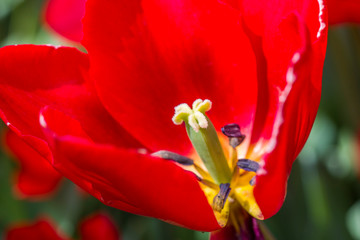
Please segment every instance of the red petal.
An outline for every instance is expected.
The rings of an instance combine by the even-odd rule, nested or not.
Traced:
[[[324,0],[307,0],[303,1],[293,0],[284,1],[280,0],[274,0],[270,1],[266,0],[259,0],[255,1],[249,0],[223,0],[233,7],[240,10],[243,14],[245,22],[256,35],[263,35],[275,28],[283,21],[283,18],[291,14],[296,14],[301,16],[310,32],[310,36],[313,42],[317,37],[319,31],[320,33],[327,23],[325,16],[326,14]]]
[[[5,142],[7,146],[11,151],[19,162],[20,164],[20,170],[16,178],[16,192],[20,197],[27,198],[35,198],[47,196],[55,191],[61,179],[61,175],[36,151],[25,142],[21,138],[11,131],[7,131],[5,137]]]
[[[317,109],[320,101],[322,69],[326,44],[326,29],[316,42],[312,43],[305,25],[296,15],[291,15],[282,21],[278,34],[273,35],[273,43],[270,50],[265,48],[267,58],[270,62],[269,66],[274,63],[280,63],[274,56],[280,52],[285,44],[292,54],[292,56],[282,54],[289,62],[288,64],[284,63],[286,67],[286,72],[280,72],[278,79],[285,79],[286,86],[279,89],[278,95],[271,94],[270,102],[269,106],[276,106],[273,110],[269,110],[272,124],[271,133],[269,135],[263,132],[263,137],[269,141],[263,156],[264,162],[263,170],[257,176],[254,194],[257,201],[265,218],[268,218],[277,212],[285,199],[287,181],[291,168],[293,162],[302,148],[309,134],[316,115]],[[302,41],[296,43],[297,38]],[[272,79],[270,74],[268,79]]]
[[[176,224],[197,230],[208,231],[220,228],[213,213],[212,209],[198,183],[195,175],[186,171],[169,161],[141,154],[135,151],[131,151],[108,145],[95,144],[84,139],[71,136],[60,136],[50,128],[45,127],[44,130],[52,144],[54,155],[53,166],[65,176],[107,205],[138,214],[155,217]],[[51,109],[44,109],[42,116],[47,126],[53,126],[52,122],[64,118],[58,111],[55,119],[53,114],[46,114]]]
[[[263,170],[258,173],[254,192],[256,200],[260,207],[265,218],[270,217],[278,211],[284,201],[287,181],[291,168],[292,163],[303,146],[307,138],[316,115],[320,99],[322,68],[325,56],[327,27],[327,9],[322,0],[291,1],[277,1],[225,0],[229,5],[242,11],[248,31],[257,60],[259,88],[256,114],[251,139],[252,145],[247,155],[251,158],[264,160]],[[296,83],[292,83],[294,77]]]
[[[329,24],[348,23],[360,23],[360,1],[358,0],[328,0],[329,20]]]
[[[23,224],[16,226],[14,226],[7,230],[6,234],[5,235],[5,240],[21,240],[25,239],[48,240],[64,240],[66,239],[57,232],[52,225],[48,220],[43,219],[31,224]]]
[[[68,39],[76,42],[80,42],[83,37],[83,32],[82,19],[85,13],[85,4],[86,0],[49,0],[46,6],[45,13],[45,19],[49,26],[59,34]]]
[[[37,138],[45,139],[39,125],[39,112],[41,108],[48,105],[65,112],[71,116],[79,120],[82,127],[90,138],[94,141],[117,144],[124,146],[138,146],[137,142],[119,126],[101,105],[95,93],[93,93],[91,84],[87,82],[88,60],[87,55],[73,48],[26,45],[20,46],[8,46],[0,49],[0,100],[0,114],[5,123],[18,135],[26,135],[33,136]],[[42,146],[43,150],[47,147]]]
[[[112,220],[106,215],[101,213],[97,213],[83,220],[80,226],[80,230],[81,240],[97,240],[101,239],[112,240],[120,240],[120,237],[119,232]]]
[[[227,123],[236,122],[243,126],[249,126],[255,110],[257,91],[255,60],[249,41],[242,29],[242,24],[239,18],[239,12],[215,0],[201,0],[163,1],[159,0],[139,1],[103,1],[89,0],[87,6],[87,14],[84,20],[84,44],[88,50],[91,61],[91,69],[93,78],[102,101],[112,115],[134,136],[153,151],[163,149],[179,152],[187,151],[190,143],[183,128],[174,125],[171,120],[176,105],[186,102],[190,104],[198,98],[207,98],[213,101],[213,108],[208,115],[218,129]]]

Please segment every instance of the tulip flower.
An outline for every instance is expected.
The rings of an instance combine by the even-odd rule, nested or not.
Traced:
[[[17,224],[12,226],[6,231],[5,236],[5,240],[21,240],[25,239],[48,240],[62,240],[71,239],[67,237],[56,228],[53,225],[52,221],[46,218],[42,218],[33,223]],[[110,218],[106,215],[102,213],[96,213],[86,218],[80,223],[79,230],[80,240],[104,239],[111,240],[120,240],[119,232],[114,224]]]
[[[234,234],[259,235],[257,220],[269,218],[279,210],[285,198],[287,181],[293,162],[305,143],[316,115],[320,99],[322,69],[325,53],[327,29],[327,10],[322,1],[283,2],[247,1],[240,7],[234,1],[198,0],[163,1],[153,0],[112,1],[88,0],[84,21],[84,45],[89,53],[82,53],[73,48],[29,45],[9,46],[0,49],[0,114],[5,123],[59,172],[107,205],[133,213],[158,218],[171,223],[196,230],[209,231],[232,229]]]
[[[45,219],[40,219],[36,222],[31,224],[25,223],[24,225],[23,223],[15,225],[11,227],[6,231],[5,236],[5,240],[11,240],[32,239],[45,240],[49,239],[60,240],[64,240],[66,239],[63,234],[58,232],[52,225],[52,224],[49,220],[44,218]]]

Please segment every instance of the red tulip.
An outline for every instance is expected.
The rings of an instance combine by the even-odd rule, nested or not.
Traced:
[[[6,231],[5,236],[5,240],[21,240],[25,239],[44,240],[64,240],[69,239],[55,227],[53,225],[51,221],[45,218],[42,218],[33,223],[17,224],[12,226]],[[95,240],[99,239],[114,240],[120,240],[119,232],[111,219],[106,215],[102,213],[97,213],[90,216],[83,220],[79,226],[80,230],[80,240]]]
[[[120,237],[119,231],[113,222],[106,214],[101,213],[97,213],[90,216],[89,216],[82,221],[80,225],[80,239],[83,240],[97,240],[101,239],[112,240],[121,240]]]
[[[11,227],[6,231],[5,236],[5,240],[21,240],[25,239],[48,240],[50,239],[55,240],[63,240],[67,239],[64,235],[54,228],[51,222],[47,219],[39,219],[37,222],[33,223],[23,223],[15,225]]]
[[[244,215],[233,214],[242,208],[254,217],[261,219],[269,218],[279,210],[285,198],[287,181],[293,162],[306,141],[315,117],[320,99],[322,67],[325,55],[327,28],[327,10],[321,1],[246,1],[241,8],[232,2],[225,3],[214,0],[191,0],[168,1],[152,0],[112,1],[88,0],[84,23],[84,45],[88,51],[88,55],[71,48],[27,45],[3,47],[0,51],[0,106],[3,120],[62,174],[107,205],[137,214],[155,217],[171,223],[197,230],[212,231],[219,229],[227,224],[236,225]],[[181,103],[191,103],[195,100],[193,109]],[[212,100],[213,110],[210,101],[200,102],[199,98]],[[184,121],[186,128],[174,125]],[[220,132],[222,126],[225,136]]]

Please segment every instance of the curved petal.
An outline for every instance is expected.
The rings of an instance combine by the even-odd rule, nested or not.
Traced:
[[[64,238],[59,232],[58,233],[49,221],[45,219],[41,219],[36,222],[31,224],[20,224],[13,226],[6,231],[5,236],[5,240],[21,240],[26,239],[47,240],[66,240],[65,236]]]
[[[81,222],[80,227],[80,239],[83,240],[94,240],[98,239],[115,240],[120,240],[120,236],[119,232],[117,228],[111,219],[105,214],[101,213],[98,213],[88,217]]]
[[[196,176],[192,173],[184,170],[172,162],[145,154],[140,154],[136,151],[130,151],[110,145],[96,144],[85,139],[68,135],[61,135],[48,126],[53,126],[52,122],[68,118],[58,111],[47,114],[52,109],[46,108],[42,113],[44,131],[52,146],[54,157],[52,164],[58,171],[107,205],[138,214],[155,217],[171,223],[198,230],[211,231],[219,228],[211,207],[199,185]]]
[[[36,198],[49,196],[51,194],[56,190],[62,177],[40,154],[31,147],[21,138],[11,131],[6,131],[5,138],[6,147],[11,151],[17,161],[19,161],[20,167],[19,172],[16,177],[15,193],[22,198],[28,198],[32,199]]]
[[[153,151],[163,149],[184,153],[189,150],[190,143],[184,130],[180,127],[174,126],[171,120],[175,106],[184,102],[190,104],[198,98],[209,98],[214,104],[209,116],[217,129],[228,123],[237,122],[242,126],[249,127],[255,108],[257,95],[256,64],[249,40],[243,30],[238,11],[215,0],[198,0],[168,1],[160,0],[106,1],[88,0],[87,13],[84,19],[84,43],[89,53],[91,64],[91,76],[95,82],[100,98],[108,110],[120,124],[145,145]]]
[[[327,34],[325,29],[319,37],[318,41],[311,42],[310,33],[307,28],[305,23],[301,21],[301,17],[294,15],[289,15],[281,24],[278,30],[280,34],[273,36],[274,43],[271,47],[271,50],[264,48],[267,54],[267,58],[274,64],[274,56],[279,53],[285,44],[292,51],[292,55],[287,55],[288,62],[286,71],[279,75],[277,79],[285,79],[283,88],[279,88],[277,95],[273,94],[270,100],[270,106],[277,106],[269,113],[272,113],[272,125],[270,135],[263,134],[266,143],[262,149],[262,168],[258,173],[254,190],[254,195],[265,218],[268,218],[277,212],[285,199],[287,181],[291,168],[293,162],[302,148],[309,134],[316,115],[318,106],[320,102],[322,69],[325,56]],[[300,42],[294,43],[299,38]],[[295,29],[297,33],[292,33]],[[291,42],[286,44],[287,40]]]
[[[71,116],[79,120],[82,127],[92,140],[99,142],[111,143],[126,146],[138,146],[137,142],[119,126],[116,122],[106,111],[98,100],[97,96],[92,90],[92,85],[87,81],[89,65],[87,55],[73,48],[45,46],[23,45],[17,46],[8,46],[0,49],[0,100],[0,114],[5,123],[17,134],[23,136],[27,135],[41,139],[45,138],[40,128],[38,115],[41,108],[48,105],[65,112]],[[37,146],[41,141],[35,144],[29,143]],[[40,147],[45,149],[45,146]]]
[[[83,37],[83,32],[82,19],[85,14],[85,4],[86,0],[49,0],[46,6],[45,11],[45,20],[50,27],[56,32],[64,37],[76,42],[80,42]]]
[[[329,24],[350,23],[360,23],[360,1],[356,0],[328,0],[329,22]]]

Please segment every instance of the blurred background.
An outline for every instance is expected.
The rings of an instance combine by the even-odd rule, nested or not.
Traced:
[[[330,28],[323,78],[323,92],[319,112],[309,140],[295,163],[289,180],[288,193],[285,203],[277,215],[264,222],[277,239],[360,239],[360,26],[352,25],[338,25]],[[185,229],[168,224],[158,220],[126,213],[103,205],[94,198],[88,196],[69,181],[63,180],[55,194],[44,200],[23,200],[15,196],[13,190],[14,173],[19,167],[18,161],[2,150],[0,162],[0,237],[9,225],[17,222],[32,221],[41,216],[49,216],[66,235],[74,238],[78,237],[77,223],[85,216],[97,210],[105,212],[114,220],[124,240],[151,239],[193,239],[197,240],[208,239],[208,234]],[[81,47],[57,35],[42,22],[45,0],[0,0],[0,46],[25,43],[65,45]],[[1,133],[6,128],[2,124]]]

